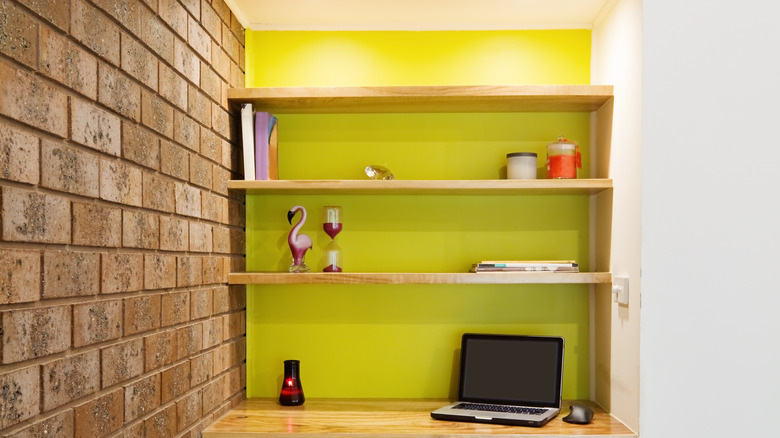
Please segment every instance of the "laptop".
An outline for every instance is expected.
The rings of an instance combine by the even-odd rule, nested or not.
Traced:
[[[430,412],[433,419],[444,420],[540,427],[547,423],[560,412],[561,406],[564,341],[563,337],[481,334],[466,333],[462,337],[458,398],[457,402]]]

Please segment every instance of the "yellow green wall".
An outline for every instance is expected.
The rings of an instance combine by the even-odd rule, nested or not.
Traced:
[[[558,335],[566,337],[564,398],[588,398],[588,286],[579,285],[301,285],[297,286],[249,286],[247,318],[247,389],[249,397],[278,396],[283,359],[301,359],[302,380],[307,397],[453,397],[460,334],[466,331]],[[285,271],[289,263],[287,210],[297,203],[306,207],[310,215],[303,229],[315,242],[306,262],[316,270],[322,270],[320,258],[329,238],[321,231],[320,212],[323,205],[342,205],[345,229],[336,239],[344,252],[346,270],[356,272],[466,272],[473,262],[484,259],[575,259],[588,269],[588,198],[580,196],[401,196],[345,195],[301,196],[247,195],[247,270]],[[587,84],[590,80],[590,30],[558,30],[552,31],[439,32],[247,32],[247,86],[331,86],[495,84]],[[366,164],[389,166],[398,179],[493,179],[501,177],[507,152],[537,151],[542,165],[546,145],[562,134],[579,142],[585,159],[581,176],[588,175],[589,115],[578,113],[279,115],[280,173],[281,179],[363,179]]]

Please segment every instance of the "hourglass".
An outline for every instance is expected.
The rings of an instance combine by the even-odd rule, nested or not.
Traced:
[[[326,247],[324,253],[325,265],[324,272],[342,272],[341,250],[335,242],[335,237],[339,234],[342,229],[342,208],[339,206],[325,206],[323,209],[323,230],[331,238],[331,242]]]

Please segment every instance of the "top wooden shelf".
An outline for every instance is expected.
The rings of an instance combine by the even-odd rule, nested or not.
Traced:
[[[438,112],[551,112],[596,111],[613,97],[613,87],[609,85],[520,85],[516,86],[393,86],[371,87],[283,87],[228,89],[228,100],[235,104],[251,102],[257,111],[267,111],[278,114],[289,113],[395,113]]]

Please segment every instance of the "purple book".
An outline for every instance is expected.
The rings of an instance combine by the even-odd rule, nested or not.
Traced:
[[[255,160],[256,164],[255,168],[256,176],[256,180],[269,180],[269,124],[272,116],[269,112],[255,112]]]

